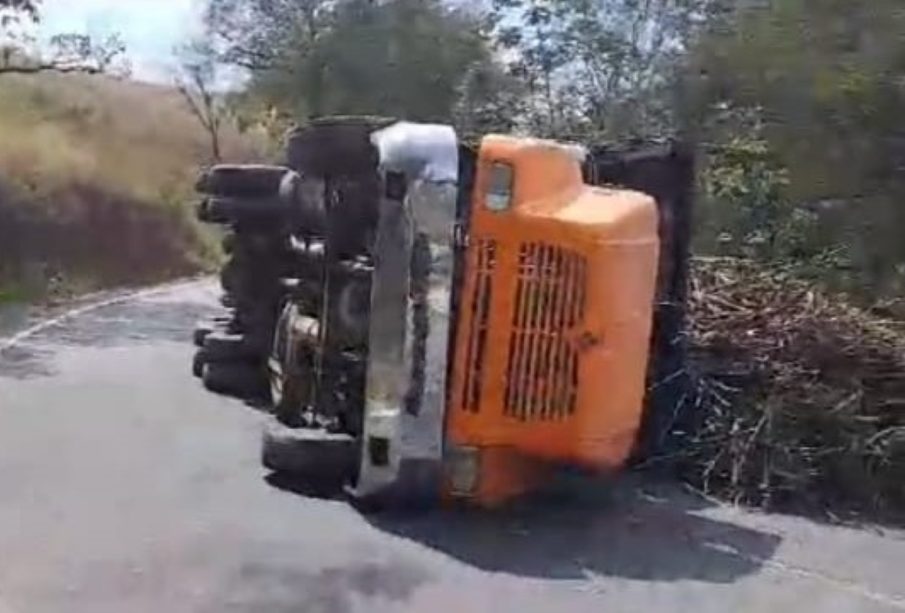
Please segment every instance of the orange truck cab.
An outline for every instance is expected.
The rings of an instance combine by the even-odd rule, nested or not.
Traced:
[[[489,135],[481,143],[472,201],[463,306],[459,311],[450,402],[447,415],[446,495],[476,497],[483,505],[498,503],[534,484],[541,473],[540,461],[580,466],[599,471],[619,468],[628,458],[640,427],[651,336],[659,250],[657,205],[652,197],[632,190],[585,185],[576,149],[551,142]]]

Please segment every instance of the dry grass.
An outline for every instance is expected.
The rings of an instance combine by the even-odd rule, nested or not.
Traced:
[[[191,215],[192,187],[198,167],[209,162],[209,148],[204,134],[178,94],[169,88],[99,77],[46,74],[35,76],[0,75],[0,235],[0,272],[0,285],[40,285],[60,276],[90,287],[128,281],[139,283],[197,269],[211,252]],[[227,133],[222,147],[229,162],[259,159],[262,148],[235,133]],[[121,254],[133,253],[128,262],[136,271],[130,277]]]
[[[159,200],[162,190],[167,196],[175,189],[187,190],[195,175],[194,166],[208,162],[209,149],[204,134],[176,92],[164,87],[99,77],[45,74],[37,77],[11,75],[0,77],[0,131],[7,145],[0,149],[0,167],[4,175],[33,185],[42,184],[52,187],[67,182],[95,183],[149,201]],[[224,150],[229,162],[256,158],[257,150],[234,134],[227,134]]]
[[[774,508],[823,511],[838,515],[853,513],[866,517],[905,520],[905,325],[850,306],[843,296],[828,294],[781,270],[764,267],[748,261],[724,258],[697,261],[690,304],[693,363],[698,374],[697,430],[685,446],[680,463],[686,477],[704,490],[734,501]]]

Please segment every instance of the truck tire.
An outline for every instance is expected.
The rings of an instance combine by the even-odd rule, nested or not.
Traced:
[[[302,411],[310,396],[309,384],[311,373],[304,371],[308,356],[299,352],[304,351],[297,343],[293,342],[291,329],[293,318],[297,308],[289,302],[283,309],[274,326],[273,340],[268,361],[268,374],[273,412],[277,420],[283,424],[291,426],[301,417]]]
[[[290,424],[300,416],[302,406],[305,401],[305,389],[301,383],[298,375],[286,371],[286,366],[281,359],[272,355],[268,362],[268,378],[270,393],[270,398],[274,415],[278,421],[284,424]]]
[[[209,199],[205,199],[197,205],[196,215],[199,221],[212,224],[226,224],[230,223],[230,218],[223,215],[222,211],[215,210],[211,207]]]
[[[196,327],[193,333],[193,342],[195,346],[200,348],[204,346],[204,342],[207,336],[213,332],[215,328],[213,323],[202,323]]]
[[[229,322],[215,321],[207,321],[199,322],[193,332],[193,342],[196,347],[202,348],[207,337],[214,332],[219,330],[226,331]]]
[[[281,185],[287,174],[292,172],[290,168],[268,165],[224,165],[216,166],[202,173],[196,184],[196,190],[202,193],[221,196],[264,197],[275,196],[279,194]]]
[[[208,360],[212,362],[218,362],[242,360],[259,360],[267,355],[269,348],[269,343],[266,336],[258,334],[231,334],[226,332],[214,331],[206,336],[203,347]]]
[[[264,198],[230,197],[217,196],[209,199],[207,206],[207,214],[210,219],[221,220],[237,221],[245,219],[279,219],[289,214],[290,206],[284,201],[276,197]]]
[[[268,325],[271,329],[278,315],[280,303],[284,295],[275,293],[266,294],[262,293],[255,295],[242,294],[235,296],[237,306],[237,318],[244,326],[256,329],[264,324]]]
[[[240,305],[245,304],[253,307],[262,304],[270,304],[278,302],[285,293],[285,289],[281,285],[279,277],[271,276],[263,265],[257,274],[252,270],[247,270],[224,269],[221,274],[221,285],[224,291],[234,296]]]
[[[237,240],[237,236],[235,232],[231,231],[225,234],[221,240],[221,247],[223,252],[228,255],[232,255],[235,251]]]
[[[200,349],[194,353],[192,367],[192,374],[197,378],[203,378],[205,367],[207,363],[207,359],[203,349]]]
[[[234,258],[229,259],[221,269],[219,276],[221,287],[225,293],[235,294],[238,287],[240,275],[239,267]]]
[[[207,200],[201,200],[196,206],[195,210],[196,214],[196,218],[200,221],[204,223],[210,223],[208,216],[207,209]]]
[[[214,332],[220,331],[227,333],[239,333],[239,328],[233,314],[217,316],[207,320],[202,320],[197,323],[193,333],[193,343],[200,348],[204,346],[204,342],[208,336]]]
[[[285,254],[288,250],[286,246],[288,241],[285,235],[281,232],[237,232],[232,241],[232,246],[235,256],[243,259],[278,258]]]
[[[205,364],[202,378],[205,388],[209,391],[242,399],[251,399],[263,396],[266,389],[266,382],[261,368],[246,362],[220,362],[212,361]]]
[[[336,323],[335,333],[338,341],[351,345],[360,345],[366,343],[369,330],[369,318],[371,294],[370,284],[358,281],[347,281],[345,285],[339,290],[333,315]]]
[[[280,282],[280,277],[273,273],[277,263],[268,261],[246,262],[238,261],[234,258],[227,262],[222,268],[219,276],[221,287],[224,291],[239,298],[251,298],[254,302],[258,299],[270,299],[284,292]]]
[[[264,430],[262,440],[262,465],[273,472],[288,475],[308,481],[311,485],[328,483],[339,489],[354,476],[357,466],[357,447],[355,439],[351,435],[330,433],[322,429],[299,428],[291,428],[270,419]]]

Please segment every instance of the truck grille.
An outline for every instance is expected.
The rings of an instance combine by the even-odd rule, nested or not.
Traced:
[[[475,246],[477,257],[474,288],[468,307],[471,311],[472,324],[467,342],[466,370],[464,376],[463,408],[468,411],[478,412],[482,384],[483,364],[487,341],[493,289],[493,276],[496,266],[496,241],[488,239],[478,239]]]
[[[581,255],[562,248],[541,243],[528,243],[520,246],[518,264],[516,293],[513,310],[505,394],[504,414],[522,420],[556,420],[565,418],[575,411],[578,389],[579,354],[567,334],[583,321],[585,308],[586,260]]]

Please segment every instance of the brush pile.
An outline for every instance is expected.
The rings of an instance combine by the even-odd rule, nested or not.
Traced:
[[[829,295],[787,273],[747,261],[731,259],[697,260],[690,290],[690,361],[697,387],[693,433],[684,446],[678,466],[686,478],[706,492],[735,502],[788,510],[822,510],[838,516],[854,514],[872,518],[905,518],[905,325],[850,306],[841,297]]]

